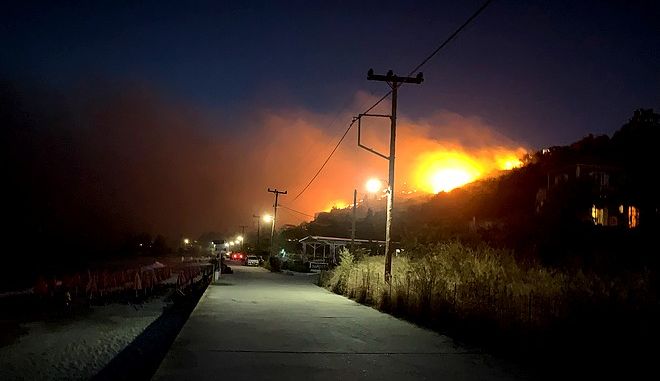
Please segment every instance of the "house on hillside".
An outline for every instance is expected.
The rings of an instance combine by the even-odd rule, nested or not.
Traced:
[[[563,208],[564,214],[573,212],[583,220],[597,226],[634,229],[640,226],[660,226],[660,190],[655,172],[657,160],[657,145],[660,140],[660,115],[651,109],[637,109],[629,121],[613,134],[612,138],[591,135],[567,147],[547,152],[544,164],[552,169],[562,165],[561,169],[547,173],[547,184],[536,194],[536,211],[540,214],[551,212],[548,208],[548,204],[552,204],[554,209]]]
[[[543,214],[549,199],[553,197],[566,197],[569,192],[571,197],[579,197],[582,210],[576,211],[576,215],[581,221],[590,223],[596,226],[634,228],[639,226],[640,209],[623,190],[625,179],[625,174],[622,168],[614,166],[578,163],[547,174],[547,186],[538,190],[536,196],[536,213]]]

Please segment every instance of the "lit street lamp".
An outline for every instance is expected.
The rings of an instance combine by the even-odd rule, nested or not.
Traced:
[[[379,192],[382,188],[382,183],[379,179],[375,178],[370,178],[366,183],[366,188],[369,193],[375,193]]]
[[[274,230],[274,217],[269,214],[264,214],[262,218],[265,223],[271,223],[271,234],[270,243],[269,254],[272,255],[272,251]]]
[[[357,189],[354,189],[352,215],[351,243],[350,247],[352,253],[354,250],[354,245],[356,229],[356,218],[357,196]],[[374,194],[378,192],[382,189],[382,183],[380,179],[375,178],[371,178],[367,180],[365,185],[367,192]]]

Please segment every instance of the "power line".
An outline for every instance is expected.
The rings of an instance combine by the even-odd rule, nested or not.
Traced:
[[[356,120],[353,120],[348,127],[344,133],[341,138],[335,146],[330,154],[319,169],[312,178],[307,184],[296,196],[293,201],[297,200],[308,188],[318,176],[324,168],[339,146],[343,141],[354,124]],[[365,109],[364,113],[368,113],[390,95],[392,91],[391,90],[385,94],[374,104],[366,110]]]
[[[302,212],[299,211],[291,208],[287,206],[280,204],[279,207],[281,207],[292,212],[298,213],[298,214],[312,218],[315,218],[315,216]]]
[[[330,130],[333,126],[339,119],[342,114],[347,110],[350,105],[352,100],[348,99],[346,103],[344,103],[340,110],[337,112],[331,121],[323,130]],[[303,157],[300,161],[301,164],[306,160],[310,152],[312,152],[315,145],[310,145],[309,149],[305,153]],[[337,138],[338,134],[329,139],[323,148],[325,149],[328,146]],[[300,168],[300,163],[297,167]]]
[[[441,44],[427,57],[408,74],[408,76],[412,76],[424,65],[443,48],[452,40],[483,11],[493,0],[486,0],[478,10],[470,17],[457,29]]]
[[[428,56],[410,72],[408,76],[412,76],[450,42],[466,27],[483,12],[492,1],[493,0],[486,0],[469,18],[446,39]],[[348,126],[343,135],[319,169],[305,186],[295,197],[293,201],[297,200],[310,186],[322,171],[343,141],[357,120],[355,118]],[[392,93],[392,90],[390,90],[371,106],[361,114],[365,114],[372,110]]]

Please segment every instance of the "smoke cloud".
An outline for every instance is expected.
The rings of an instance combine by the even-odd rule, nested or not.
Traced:
[[[241,225],[254,226],[253,214],[272,213],[273,196],[266,191],[268,187],[288,190],[288,194],[279,198],[281,204],[309,215],[328,208],[337,201],[350,202],[354,188],[362,195],[365,181],[370,177],[387,178],[387,161],[357,147],[357,130],[352,130],[319,177],[299,198],[295,198],[326,158],[347,126],[353,115],[317,114],[301,108],[245,110],[230,118],[192,104],[167,98],[153,88],[134,86],[77,89],[69,94],[39,93],[16,89],[6,84],[2,87],[5,154],[15,202],[11,211],[18,230],[52,234],[101,243],[116,240],[132,232],[162,233],[172,239],[198,236],[207,230],[235,234]],[[416,189],[415,172],[426,155],[444,151],[470,155],[483,165],[482,174],[497,169],[499,156],[523,153],[521,145],[495,132],[494,128],[476,117],[467,117],[442,110],[427,118],[412,120],[400,114],[397,149],[397,180],[399,189]],[[363,143],[387,154],[389,134],[389,120],[368,119],[363,122]],[[311,218],[284,208],[278,210],[278,225],[300,222]],[[376,100],[363,93],[357,93],[352,110]],[[388,105],[383,103],[381,112],[387,112]]]

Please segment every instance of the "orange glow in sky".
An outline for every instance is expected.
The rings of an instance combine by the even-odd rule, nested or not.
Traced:
[[[242,144],[252,146],[255,153],[244,164],[255,176],[243,176],[239,171],[232,180],[223,182],[245,190],[247,200],[259,200],[259,205],[249,204],[256,210],[270,210],[273,201],[263,188],[276,186],[289,190],[289,195],[281,197],[281,203],[303,214],[282,208],[282,217],[276,224],[296,224],[303,220],[311,220],[320,211],[351,208],[355,190],[359,200],[371,200],[370,209],[383,208],[388,178],[388,162],[357,147],[357,134],[351,134],[335,153],[317,178],[307,187],[309,180],[323,164],[336,140],[331,134],[319,125],[327,125],[332,118],[304,111],[287,112],[269,112],[264,114],[261,127],[244,136]],[[401,117],[398,124],[395,177],[397,197],[409,198],[447,192],[475,181],[497,175],[500,171],[516,168],[527,150],[477,117],[468,117],[442,110],[423,119],[412,120]],[[367,145],[380,152],[389,152],[389,134],[383,132],[389,127],[388,120],[381,125],[379,119],[366,123],[361,137]],[[359,98],[359,105],[367,103],[365,99]],[[245,211],[241,215],[249,215],[255,212]],[[252,136],[261,136],[256,142]],[[296,195],[303,190],[301,197]]]

